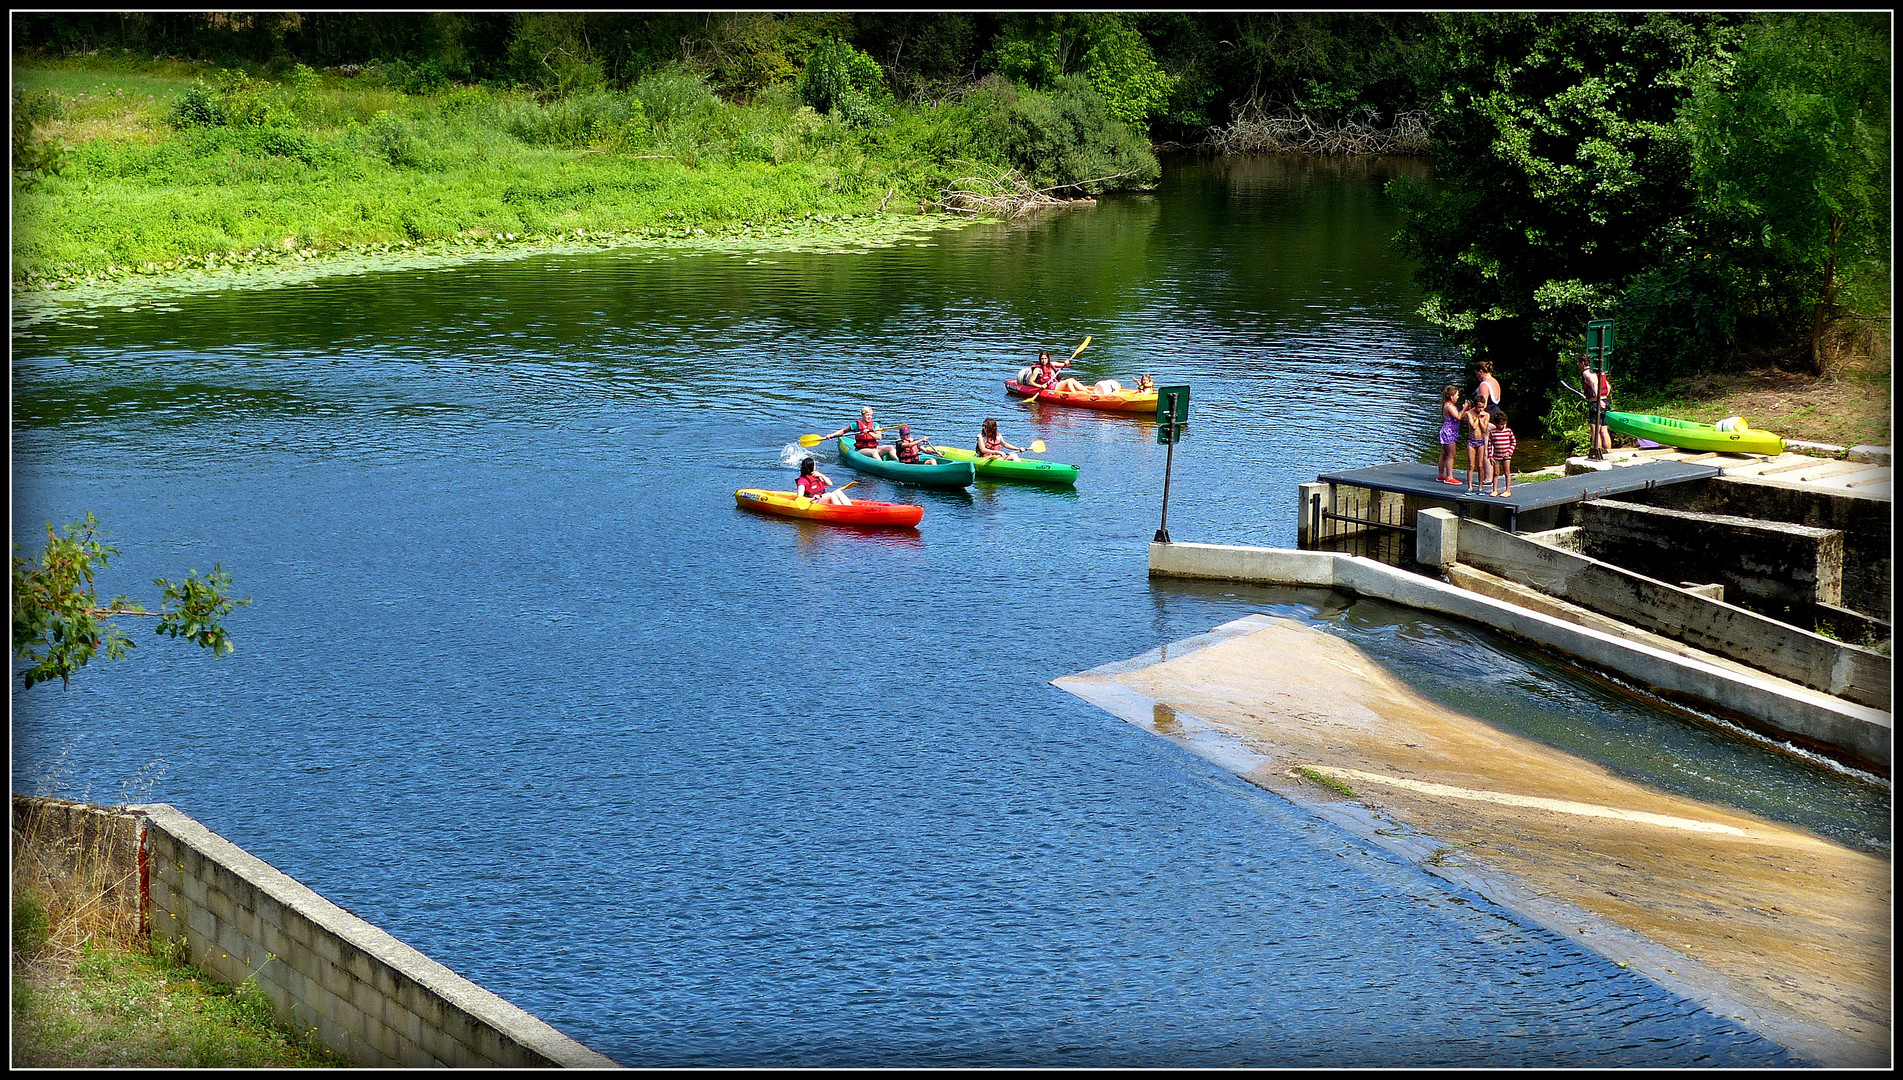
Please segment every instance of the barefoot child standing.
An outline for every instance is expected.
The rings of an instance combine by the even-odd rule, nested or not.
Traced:
[[[1461,483],[1454,477],[1456,444],[1460,435],[1462,409],[1459,400],[1459,387],[1450,384],[1444,387],[1441,403],[1442,409],[1442,422],[1439,431],[1440,455],[1437,480],[1452,484]]]
[[[1511,460],[1516,444],[1515,436],[1510,427],[1508,417],[1503,410],[1496,409],[1493,414],[1494,424],[1488,435],[1489,449],[1494,471],[1492,495],[1505,498],[1511,496]],[[1500,490],[1503,479],[1505,483],[1505,491]]]
[[[1482,402],[1476,399],[1467,403],[1461,415],[1463,431],[1467,452],[1467,494],[1481,494],[1481,484],[1485,481],[1487,464],[1486,448],[1489,431],[1486,411]]]

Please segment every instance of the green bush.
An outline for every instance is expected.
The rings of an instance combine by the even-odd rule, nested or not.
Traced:
[[[242,70],[223,70],[218,73],[214,82],[213,93],[224,124],[237,127],[279,127],[294,125],[295,119],[289,99],[280,86],[267,80],[255,79]]]
[[[663,129],[706,122],[711,118],[720,104],[700,74],[678,67],[668,67],[645,76],[634,85],[630,92],[656,128]]]
[[[14,176],[29,188],[46,176],[59,173],[63,169],[64,151],[58,140],[44,136],[37,130],[38,126],[63,114],[65,110],[64,102],[54,91],[43,89],[27,89],[16,83],[13,96],[12,137],[12,167]]]
[[[12,948],[16,956],[31,957],[45,947],[50,935],[50,917],[45,907],[32,894],[15,894],[12,905]]]
[[[638,100],[606,91],[596,91],[557,100],[545,105],[532,101],[516,101],[506,108],[502,124],[508,133],[526,144],[572,148],[585,146],[619,131],[643,109]]]
[[[427,59],[413,64],[401,58],[378,62],[373,69],[374,76],[390,88],[407,94],[423,96],[436,93],[449,85],[450,80],[442,65],[437,60]]]
[[[1023,92],[1003,116],[1003,148],[1010,162],[1031,179],[1034,186],[1044,189],[1065,188],[1090,195],[1112,189],[1149,186],[1160,177],[1160,167],[1146,139],[1115,117],[1100,94],[1087,81],[1076,77],[1060,78],[1055,93]]]
[[[173,104],[169,116],[170,126],[181,130],[193,128],[220,126],[226,124],[226,119],[216,99],[203,83],[199,82],[187,88]]]
[[[849,125],[862,126],[889,122],[890,118],[882,107],[890,98],[883,71],[872,58],[842,40],[827,40],[813,50],[799,81],[800,98],[807,105],[824,114],[836,114]]]
[[[415,168],[424,163],[421,146],[415,136],[411,122],[382,110],[362,132],[361,137],[365,151],[397,167]]]

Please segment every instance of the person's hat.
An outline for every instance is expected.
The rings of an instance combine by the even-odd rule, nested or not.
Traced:
[[[901,424],[898,429],[902,435],[910,435],[910,430],[909,425],[905,424]]]

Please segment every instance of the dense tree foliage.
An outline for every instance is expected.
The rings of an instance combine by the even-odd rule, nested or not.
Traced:
[[[15,544],[11,581],[12,632],[14,660],[25,665],[20,672],[25,688],[58,677],[64,684],[103,649],[109,659],[121,659],[135,644],[109,621],[118,616],[146,616],[158,619],[154,631],[161,636],[182,637],[221,656],[235,649],[222,623],[234,608],[252,601],[230,599],[231,578],[217,566],[202,578],[193,569],[179,582],[156,578],[163,597],[159,611],[150,611],[122,595],[102,605],[94,590],[96,571],[105,568],[118,550],[104,542],[104,533],[90,512],[58,534],[48,523],[46,546],[37,560],[22,557]]]
[[[1399,244],[1418,264],[1417,279],[1429,296],[1423,312],[1474,357],[1490,359],[1501,376],[1545,387],[1568,372],[1587,320],[1613,316],[1620,322],[1619,355],[1628,386],[1660,386],[1682,373],[1753,359],[1817,368],[1817,341],[1847,282],[1888,284],[1888,25],[1886,16],[1599,14],[1442,16],[1438,32],[1447,54],[1437,80],[1434,180],[1394,185],[1409,214]]]
[[[1686,110],[1695,186],[1713,249],[1700,254],[1744,275],[1759,306],[1783,297],[1794,303],[1813,297],[1806,356],[1813,370],[1822,370],[1821,335],[1846,286],[1887,286],[1890,128],[1887,16],[1871,14],[1775,15],[1745,27],[1735,51],[1724,53],[1709,67]]]
[[[1549,383],[1558,349],[1579,338],[1589,318],[1609,313],[1624,289],[1686,225],[1691,206],[1689,147],[1676,118],[1691,89],[1691,70],[1711,49],[1711,16],[1600,14],[1455,15],[1445,18],[1442,35],[1449,48],[1436,105],[1435,179],[1428,184],[1396,183],[1409,214],[1400,244],[1420,265],[1417,278],[1430,296],[1425,313],[1471,354],[1491,360],[1502,377]]]

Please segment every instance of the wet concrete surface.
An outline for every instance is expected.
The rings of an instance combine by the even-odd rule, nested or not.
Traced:
[[[1660,790],[1424,699],[1349,642],[1293,620],[1252,616],[1142,658],[1058,679],[1057,685],[1199,753],[1555,930],[1571,935],[1713,1010],[1731,1015],[1823,1065],[1888,1065],[1891,1021],[1890,862],[1785,824]]]

